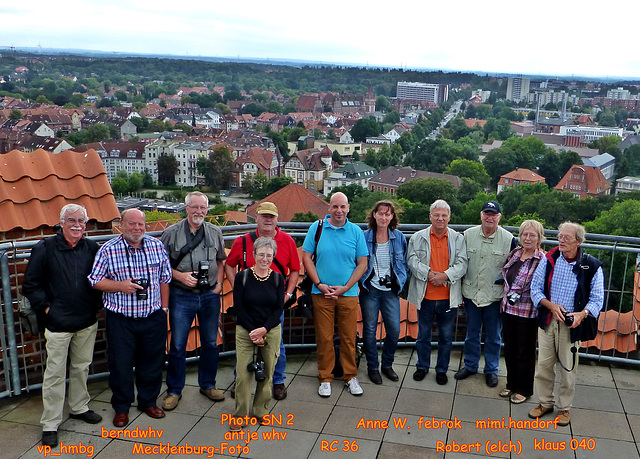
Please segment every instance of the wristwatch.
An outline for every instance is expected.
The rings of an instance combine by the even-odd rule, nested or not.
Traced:
[[[316,283],[315,282],[315,286],[318,288],[319,288],[319,285],[323,282],[319,281]]]
[[[591,314],[590,311],[591,310],[586,309],[582,310],[584,311],[586,315],[585,317],[589,316]]]
[[[292,293],[288,292],[286,292],[287,297],[290,298],[292,297]]]

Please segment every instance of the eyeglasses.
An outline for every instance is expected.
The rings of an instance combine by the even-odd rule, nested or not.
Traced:
[[[254,256],[257,258],[264,258],[268,259],[269,258],[273,258],[274,256],[273,254],[259,253],[258,253]]]
[[[208,210],[208,207],[206,206],[199,206],[189,205],[188,207],[195,210],[206,211]]]
[[[87,220],[83,218],[77,219],[69,217],[64,220],[69,224],[73,225],[77,223],[78,224],[83,225],[87,223]]]
[[[570,242],[576,239],[574,237],[562,234],[559,234],[557,238],[559,242],[560,241],[563,241]]]

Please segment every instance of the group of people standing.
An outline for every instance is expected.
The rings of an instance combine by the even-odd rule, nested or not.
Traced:
[[[121,235],[100,246],[84,237],[88,217],[84,207],[71,203],[62,209],[56,234],[35,245],[24,277],[23,292],[46,324],[47,361],[43,384],[42,444],[55,447],[65,399],[66,361],[69,356],[69,417],[99,424],[103,417],[89,409],[86,383],[97,330],[96,312],[103,306],[106,310],[109,376],[115,427],[126,427],[137,386],[137,409],[156,419],[178,406],[185,385],[187,344],[192,324],[197,317],[200,342],[198,377],[199,392],[213,401],[222,401],[226,394],[215,386],[219,354],[217,343],[223,276],[232,284],[236,322],[236,380],[230,394],[236,399],[232,430],[241,430],[245,417],[251,413],[261,421],[268,412],[271,397],[282,401],[287,395],[285,380],[286,357],[282,337],[284,304],[294,296],[301,265],[293,238],[278,228],[278,208],[267,201],[257,206],[257,230],[236,238],[227,258],[221,229],[205,221],[209,201],[204,193],[192,192],[185,199],[187,218],[167,228],[158,240],[145,234],[145,213],[133,208],[121,213]],[[464,304],[467,327],[463,366],[454,376],[462,380],[478,372],[481,349],[481,333],[484,328],[485,376],[488,386],[496,387],[502,337],[507,368],[507,385],[499,394],[519,404],[532,395],[534,383],[541,402],[530,414],[533,418],[553,412],[554,402],[559,408],[560,423],[568,424],[577,367],[574,347],[580,343],[582,321],[590,315],[597,318],[604,300],[604,280],[599,261],[580,251],[585,233],[581,226],[570,222],[560,226],[559,246],[545,254],[540,248],[544,235],[542,224],[529,219],[520,226],[519,247],[511,234],[499,226],[501,212],[499,204],[491,200],[482,206],[481,224],[461,234],[448,227],[452,210],[444,200],[435,201],[430,208],[431,225],[411,236],[409,243],[398,229],[399,217],[392,201],[379,201],[369,213],[366,232],[348,220],[349,204],[344,193],[336,193],[330,198],[328,215],[311,225],[303,244],[302,264],[313,285],[311,294],[317,347],[319,396],[331,397],[334,362],[334,327],[337,320],[343,379],[350,394],[362,395],[356,362],[357,308],[362,310],[364,351],[370,381],[382,385],[382,375],[394,382],[401,379],[392,367],[400,331],[399,296],[408,282],[408,300],[418,307],[417,365],[412,378],[421,382],[430,370],[431,335],[434,319],[438,327],[438,355],[435,370],[437,384],[446,384],[457,308]],[[155,405],[161,389],[167,332],[167,310],[171,333],[166,380],[168,390],[161,407]],[[554,367],[558,360],[564,368],[557,402],[553,398]],[[379,364],[376,334],[380,313],[386,334]],[[251,403],[251,379],[258,381],[255,396]],[[536,337],[540,348],[536,371]]]

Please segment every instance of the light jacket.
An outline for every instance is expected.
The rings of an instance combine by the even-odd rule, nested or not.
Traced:
[[[411,275],[409,283],[408,300],[420,309],[421,303],[425,296],[430,268],[430,258],[431,254],[430,235],[431,226],[414,234],[409,241],[408,248],[407,262]],[[457,307],[462,303],[461,280],[467,270],[467,251],[463,235],[448,227],[449,269],[445,271],[450,281],[449,290],[451,308]]]
[[[407,244],[405,236],[397,229],[392,231],[388,229],[390,248],[393,254],[392,258],[391,275],[394,284],[392,289],[397,295],[402,290],[407,279],[407,266],[406,262]],[[369,229],[363,232],[369,253],[367,269],[360,280],[361,287],[368,291],[372,287],[368,281],[373,272],[374,264],[371,260],[373,252],[373,242],[375,234],[373,230]]]

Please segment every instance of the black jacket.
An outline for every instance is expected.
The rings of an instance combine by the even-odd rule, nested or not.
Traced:
[[[75,332],[93,325],[96,321],[96,313],[102,306],[102,297],[100,292],[92,288],[87,278],[91,271],[98,246],[96,242],[85,238],[81,239],[75,247],[71,248],[61,233],[40,241],[32,250],[23,281],[23,294],[29,299],[32,309],[42,316],[46,307],[50,307],[49,313],[45,315],[45,325],[48,330],[55,332]]]

